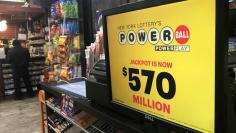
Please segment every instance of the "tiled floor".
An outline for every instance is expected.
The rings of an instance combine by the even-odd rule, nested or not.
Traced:
[[[40,133],[40,116],[39,107],[38,103],[37,98],[32,98],[28,99],[25,99],[20,101],[10,100],[2,102],[0,102],[0,133]]]

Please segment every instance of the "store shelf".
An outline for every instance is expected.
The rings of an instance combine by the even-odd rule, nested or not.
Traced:
[[[42,47],[46,44],[44,43],[33,43],[28,45],[30,45],[31,46],[38,47]]]
[[[14,86],[11,88],[3,89],[6,90],[14,90]],[[33,85],[32,86],[32,87],[36,87],[40,84],[35,84]],[[25,86],[21,86],[21,89],[26,89],[26,87]],[[36,90],[35,89],[35,91],[36,91]]]
[[[8,93],[10,92],[8,91],[11,91],[13,93],[15,92],[15,89],[14,88],[10,88],[8,89],[4,89],[4,91],[5,95],[10,96],[8,95],[13,95]],[[27,91],[28,90],[24,87],[21,87],[21,91],[22,93],[26,93]],[[39,90],[34,88],[33,89],[33,91],[36,92]],[[33,86],[31,87],[36,87],[37,86]]]
[[[52,126],[53,125],[48,124],[49,128],[51,129],[56,133],[62,133],[57,129]]]
[[[37,71],[42,72],[44,70],[42,69],[37,69],[33,70],[29,70],[29,72],[36,72]]]
[[[69,36],[76,36],[81,34],[79,33],[64,33],[64,35]]]
[[[97,118],[108,122],[117,128],[120,129],[126,133],[130,133],[132,132],[139,133],[143,133],[140,128],[142,126],[140,123],[136,122],[133,120],[122,115],[121,115],[114,111],[104,107],[91,103],[89,100],[74,93],[60,89],[55,86],[59,84],[56,84],[55,82],[49,84],[41,83],[41,88],[42,88],[47,92],[53,94],[53,95],[64,94],[71,96],[76,103],[76,104],[80,109],[92,114]],[[76,82],[76,80],[75,80],[71,82]]]
[[[236,55],[230,55],[232,56],[228,56],[228,65],[235,65],[236,63]]]
[[[39,35],[29,36],[28,39],[31,40],[43,38],[45,37],[45,36],[41,34]]]
[[[227,68],[236,68],[236,64],[231,64],[227,66],[229,67]]]
[[[9,82],[5,83],[4,81],[4,85],[14,84],[13,83],[15,82],[13,81]]]
[[[42,71],[43,69],[39,69],[39,70],[29,70],[29,72],[38,72],[38,73],[29,73],[30,76],[35,76],[38,75],[39,76],[39,75],[43,75]],[[2,73],[4,76],[5,74],[12,74],[12,72],[8,72],[8,73]],[[10,79],[8,77],[4,79]],[[12,76],[10,78],[13,78]],[[40,72],[40,73],[39,73]],[[3,77],[4,78],[4,77]]]
[[[31,60],[45,60],[45,57],[43,56],[40,56],[36,57],[31,57]]]
[[[56,108],[46,102],[46,105],[51,109],[67,120],[75,126],[79,128],[81,130],[80,133],[90,133],[90,131],[102,133],[105,133],[109,131],[109,133],[115,133],[119,130],[118,129],[112,126],[108,123],[101,120],[97,120],[92,124],[90,125],[85,129],[77,124],[75,120],[67,116],[62,113],[61,114],[59,109],[54,109]]]
[[[14,84],[14,81],[9,81],[12,80],[13,80],[13,72],[11,68],[11,65],[5,60],[7,59],[0,59],[0,80],[0,99],[3,97],[7,96],[8,97],[12,96],[14,91],[14,86],[10,86]],[[34,57],[30,58],[30,59],[29,67],[34,69],[28,71],[34,74],[30,74],[32,78],[36,77],[38,79],[30,79],[33,88],[37,88],[39,86],[40,76],[41,75],[43,74],[42,71],[44,68],[40,67],[45,65],[44,64],[45,59],[44,55],[40,57]],[[44,35],[42,34],[35,34],[35,36],[30,36],[30,39],[33,39],[28,43],[31,43],[33,46],[35,42],[35,45],[41,45],[39,43],[43,43]],[[6,75],[6,77],[2,77],[5,75]],[[24,88],[26,87],[22,87],[20,88]],[[9,76],[7,75],[12,74]],[[37,43],[38,41],[38,44]],[[40,72],[42,73],[39,73]]]
[[[14,84],[14,80],[13,82],[4,83],[4,85],[7,85]]]
[[[8,76],[10,77],[3,77],[3,79],[13,79],[13,76]]]
[[[34,73],[32,74],[33,73],[28,74],[32,77],[43,75],[42,71],[41,73]]]
[[[2,68],[10,68],[12,66],[9,64],[5,65],[2,65]]]
[[[11,72],[2,72],[3,76],[5,74],[12,74],[12,70]]]
[[[14,88],[8,88],[10,89],[6,88],[8,89],[4,89],[5,91],[10,90],[14,90]]]
[[[35,66],[43,68],[44,66],[44,61],[38,61],[38,60],[34,62],[30,62],[29,67],[32,68]],[[44,56],[44,58],[45,58],[45,57]]]
[[[37,68],[33,69],[28,69],[30,73],[31,72],[36,72],[36,71],[40,72],[45,68]],[[8,74],[12,74],[14,72],[12,70],[8,72],[4,72],[4,68],[2,73],[3,75]],[[39,65],[40,64],[35,64],[31,66]]]
[[[66,115],[59,110],[61,109],[58,109],[51,105],[47,102],[46,101],[46,106],[47,106],[61,116],[74,125],[83,131],[83,132],[88,133],[90,132],[87,131],[75,122],[76,121]]]

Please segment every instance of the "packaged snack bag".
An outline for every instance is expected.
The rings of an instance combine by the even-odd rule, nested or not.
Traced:
[[[70,77],[69,72],[69,68],[67,67],[62,67],[60,74],[60,78],[65,80],[69,80]]]
[[[67,42],[68,37],[66,36],[60,36],[59,39],[58,45],[63,46],[64,46],[68,43]]]

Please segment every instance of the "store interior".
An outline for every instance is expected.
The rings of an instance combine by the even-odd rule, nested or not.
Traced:
[[[227,7],[224,13],[227,14],[227,24],[224,26],[227,37],[227,44],[223,48],[227,48],[226,55],[221,55],[226,57],[227,64],[219,63],[223,67],[221,72],[225,72],[224,81],[224,85],[226,89],[216,92],[225,92],[225,94],[219,95],[220,99],[224,96],[224,105],[217,105],[216,110],[219,106],[226,108],[215,112],[222,115],[213,118],[218,121],[210,124],[211,128],[215,125],[215,131],[210,129],[206,129],[182,122],[172,120],[160,114],[155,115],[149,112],[130,107],[121,102],[116,104],[111,101],[113,92],[108,88],[113,85],[110,79],[117,76],[110,77],[110,66],[117,67],[114,65],[110,64],[108,43],[110,38],[109,29],[103,25],[107,24],[109,19],[104,20],[104,15],[107,18],[115,14],[122,15],[122,10],[129,12],[137,6],[140,11],[144,6],[152,7],[151,2],[156,0],[0,0],[0,133],[197,133],[201,132],[212,133],[223,133],[236,133],[236,84],[235,80],[236,66],[236,1],[232,0],[224,3]],[[30,57],[28,61],[28,70],[30,83],[34,93],[34,97],[28,97],[25,82],[21,79],[20,90],[23,96],[21,100],[15,100],[16,92],[14,78],[15,74],[14,69],[8,60],[8,54],[14,47],[13,40],[17,40],[21,43],[21,47],[28,50]],[[136,76],[130,79],[129,85],[131,86],[133,80],[138,81]],[[126,67],[122,67],[123,75],[127,76]],[[145,104],[144,97],[140,97],[141,101],[143,105]],[[172,4],[175,0],[166,0]],[[122,23],[123,20],[117,20],[117,23]],[[166,91],[162,90],[165,98]],[[116,56],[117,62],[121,59]],[[209,125],[209,120],[204,124]],[[119,89],[117,93],[123,93]],[[218,123],[222,123],[218,129]],[[160,1],[161,5],[166,2]],[[170,112],[166,106],[167,113]],[[140,74],[136,70],[135,74]],[[141,75],[146,75],[143,71]]]

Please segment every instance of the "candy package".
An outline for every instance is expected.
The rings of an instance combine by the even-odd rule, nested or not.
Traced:
[[[54,24],[53,24],[50,29],[50,35],[53,36],[56,34],[57,26]]]
[[[54,81],[55,81],[54,76],[54,72],[48,72],[48,78],[49,76],[48,80],[49,82]]]
[[[68,52],[68,48],[63,46],[59,46],[58,48],[58,52],[67,54]]]
[[[101,54],[104,54],[103,39],[103,32],[97,32],[96,36],[95,45],[95,62],[99,60]]]
[[[54,48],[57,48],[58,47],[59,37],[60,36],[57,35],[53,36],[52,41],[53,39],[53,44]]]
[[[53,55],[54,57],[53,52],[54,51],[50,50],[49,49],[47,57],[50,63],[51,62],[52,64],[53,60]]]
[[[51,9],[51,15],[52,17],[56,17],[57,16],[56,9],[56,0],[52,0]]]
[[[68,37],[66,36],[60,36],[59,39],[58,45],[63,46],[64,46],[68,43],[67,42]]]
[[[69,63],[72,64],[78,64],[80,61],[80,54],[76,53],[72,54],[71,54],[69,59]]]
[[[73,47],[79,49],[80,49],[80,36],[75,36],[73,40]]]
[[[61,17],[61,12],[60,1],[58,0],[56,0],[55,6],[56,8],[56,13],[57,17]]]
[[[54,67],[54,72],[55,80],[59,80],[60,70],[60,65],[56,64],[52,67]]]
[[[68,59],[68,57],[67,53],[62,53],[58,52],[58,63],[63,63],[61,64],[66,63],[67,63]]]
[[[64,29],[64,33],[67,34],[75,34],[79,33],[79,25],[78,21],[74,20],[68,20],[64,23],[63,27]]]
[[[60,0],[61,10],[63,17],[70,18],[78,18],[79,14],[79,9],[77,0]]]
[[[65,80],[69,80],[70,78],[69,72],[69,68],[67,67],[62,67],[60,74],[60,78]]]

